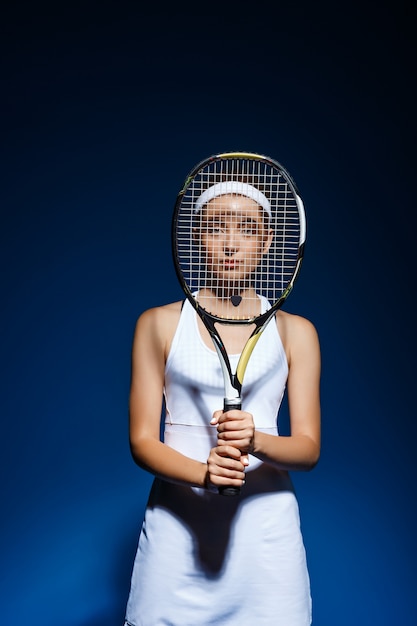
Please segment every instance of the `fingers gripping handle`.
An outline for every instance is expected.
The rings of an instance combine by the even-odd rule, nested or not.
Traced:
[[[223,408],[224,412],[234,409],[239,410],[241,409],[241,399],[239,398],[230,399],[224,398],[224,404]],[[225,496],[236,496],[240,495],[240,491],[241,491],[239,487],[229,486],[219,487],[219,494]]]

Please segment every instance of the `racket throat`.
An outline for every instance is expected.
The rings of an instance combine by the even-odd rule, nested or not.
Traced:
[[[224,404],[233,404],[233,408],[238,408],[237,405],[241,404],[241,394],[242,384],[237,375],[232,372],[225,348],[219,336],[214,332],[210,332],[218,356],[222,371],[224,382]]]
[[[225,376],[225,393],[223,409],[225,411],[235,409],[240,410],[242,405],[241,394],[241,388],[242,386],[236,375],[237,374],[232,374],[229,370],[227,379]]]

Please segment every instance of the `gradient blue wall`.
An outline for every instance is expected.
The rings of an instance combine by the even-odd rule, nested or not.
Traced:
[[[230,150],[258,151],[279,159],[292,173],[304,197],[308,214],[308,244],[303,271],[286,309],[309,317],[319,329],[323,354],[323,450],[320,465],[310,474],[295,474],[312,581],[315,626],[416,625],[415,454],[416,429],[415,391],[414,238],[410,222],[415,215],[415,99],[411,88],[415,49],[405,3],[392,11],[383,6],[374,14],[360,6],[293,5],[284,9],[276,2],[273,16],[214,5],[190,13],[135,10],[120,4],[83,5],[79,10],[22,5],[3,22],[3,103],[1,211],[2,322],[1,399],[2,448],[1,583],[0,622],[21,626],[121,626],[140,524],[151,478],[132,464],[128,447],[127,422],[130,347],[135,320],[145,308],[182,298],[170,259],[170,215],[179,186],[193,164],[213,153]]]

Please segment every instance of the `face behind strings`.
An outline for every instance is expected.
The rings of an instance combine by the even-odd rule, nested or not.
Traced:
[[[199,286],[197,300],[204,309],[219,318],[228,319],[250,319],[260,314],[260,300],[256,288],[264,257],[268,252],[273,236],[269,216],[259,204],[251,198],[237,194],[226,194],[212,198],[199,212],[194,219],[193,242],[195,252],[194,273],[199,276]]]

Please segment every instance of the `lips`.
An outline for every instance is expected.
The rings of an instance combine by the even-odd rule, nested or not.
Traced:
[[[235,269],[239,266],[239,262],[238,262],[235,260],[224,260],[222,264],[223,268],[229,270]]]

